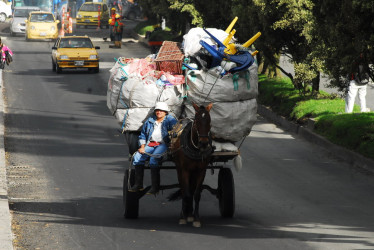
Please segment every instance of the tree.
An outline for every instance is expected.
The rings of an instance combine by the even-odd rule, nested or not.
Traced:
[[[197,26],[201,26],[203,22],[200,13],[196,10],[194,6],[193,1],[163,0],[138,0],[143,9],[145,15],[152,19],[158,20],[160,23],[163,16],[166,20],[167,24],[171,29],[174,33],[181,33],[183,34],[186,30],[186,25],[188,26],[190,24]]]
[[[313,32],[314,23],[314,19],[312,14],[313,4],[312,0],[253,0],[249,2],[245,0],[234,0],[234,5],[233,12],[241,18],[249,22],[240,22],[240,28],[245,31],[251,31],[251,33],[258,31],[262,32],[261,40],[255,45],[258,49],[270,63],[278,68],[291,79],[295,87],[300,90],[305,90],[308,85],[314,82],[313,89],[317,92],[319,85],[319,73],[322,63],[319,59],[317,51],[322,46],[320,40],[315,37]],[[280,67],[277,59],[280,53],[289,55],[295,67],[295,77]]]
[[[331,86],[337,87],[341,90],[347,89],[347,76],[350,72],[352,63],[358,56],[362,52],[364,52],[369,64],[373,64],[374,53],[373,49],[374,39],[374,22],[373,18],[374,12],[374,2],[363,0],[317,0],[313,9],[313,15],[315,18],[315,25],[319,28],[315,30],[326,46],[324,66],[325,71],[331,78]]]

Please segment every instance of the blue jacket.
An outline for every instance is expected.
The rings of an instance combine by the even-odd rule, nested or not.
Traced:
[[[154,115],[147,119],[142,128],[141,134],[139,136],[139,147],[143,144],[149,145],[147,144],[149,143],[154,129],[154,125],[156,120],[156,116]],[[171,115],[166,115],[162,123],[161,132],[162,138],[163,136],[163,140],[166,144],[170,142],[169,138],[168,133],[173,127],[177,122],[177,120]]]

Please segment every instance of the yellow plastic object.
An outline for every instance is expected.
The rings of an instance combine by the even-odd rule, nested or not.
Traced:
[[[259,32],[251,38],[245,43],[242,45],[242,46],[247,48],[253,44],[256,39],[260,36],[261,36],[261,32]]]
[[[257,50],[255,51],[251,54],[253,57],[260,51]]]
[[[238,17],[235,17],[228,27],[225,31],[227,34],[231,34],[230,33],[233,27],[238,19]]]
[[[225,40],[224,39],[223,43],[226,47],[227,48],[223,51],[228,54],[232,54],[232,55],[236,53],[237,51],[234,44],[230,43],[229,45],[229,43],[233,36],[236,32],[236,31],[234,28],[229,34]]]
[[[233,55],[237,53],[237,48],[236,50],[235,44],[231,43],[227,45],[225,50],[223,51],[227,54],[229,54]]]
[[[228,45],[233,36],[236,32],[235,28],[234,31],[233,29],[222,43],[226,46]]]

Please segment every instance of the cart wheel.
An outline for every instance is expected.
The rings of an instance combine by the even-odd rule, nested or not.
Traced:
[[[220,212],[222,217],[229,218],[233,217],[235,209],[235,191],[233,175],[232,174],[231,169],[227,168],[223,168],[219,170],[218,183],[218,195]]]
[[[130,178],[129,180],[129,170],[125,170],[125,172],[123,184],[123,193],[124,213],[124,217],[127,219],[134,219],[138,218],[139,204],[139,197],[137,192],[129,192],[128,189],[129,185],[128,181],[130,181],[130,186],[134,185],[135,179],[135,175],[134,171],[131,171]]]

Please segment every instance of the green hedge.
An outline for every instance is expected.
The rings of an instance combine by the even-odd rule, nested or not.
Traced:
[[[176,41],[181,42],[181,37],[180,35],[176,35],[172,33],[169,27],[166,27],[165,30],[161,30],[159,25],[156,21],[150,20],[149,20],[142,22],[138,23],[136,27],[134,29],[135,32],[141,35],[146,35],[147,32],[151,32],[151,34],[148,39],[150,40],[148,41]]]

